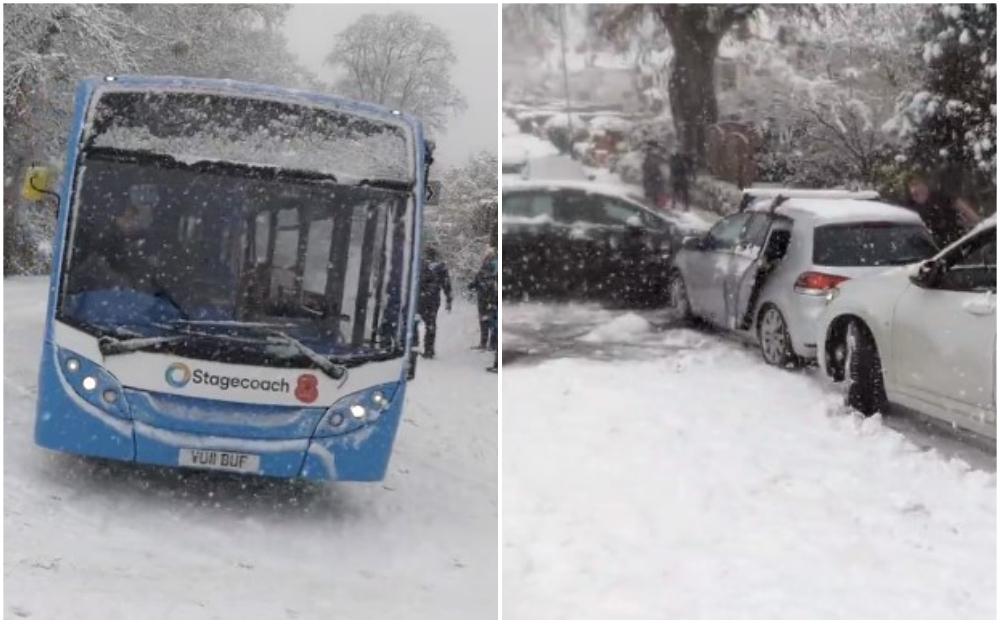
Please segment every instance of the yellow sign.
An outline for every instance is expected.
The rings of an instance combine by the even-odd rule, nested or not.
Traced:
[[[39,201],[45,197],[46,192],[50,192],[56,178],[55,170],[50,167],[40,166],[33,166],[28,168],[22,189],[22,197],[30,201]]]

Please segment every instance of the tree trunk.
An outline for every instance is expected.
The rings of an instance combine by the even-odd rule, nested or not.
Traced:
[[[693,5],[661,4],[655,6],[654,11],[671,36],[674,58],[669,83],[671,109],[681,149],[693,158],[699,166],[704,166],[708,127],[717,122],[718,112],[714,79],[714,65],[721,39],[731,27],[753,13],[757,5]]]
[[[669,90],[670,104],[676,132],[681,151],[688,154],[702,167],[705,163],[705,152],[708,127],[716,123],[718,118],[718,111],[714,80],[714,65],[718,42],[718,38],[713,42],[704,42],[697,46],[679,45],[675,46],[675,56],[669,80]]]

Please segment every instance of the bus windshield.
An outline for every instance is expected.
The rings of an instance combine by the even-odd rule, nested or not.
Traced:
[[[94,128],[81,153],[57,316],[62,321],[102,338],[133,341],[153,350],[224,361],[281,366],[303,366],[304,352],[270,340],[277,336],[347,364],[399,356],[404,348],[410,236],[414,198],[405,167],[394,169],[386,163],[406,161],[406,153],[383,150],[366,161],[362,154],[349,163],[337,160],[339,125],[312,143],[329,139],[330,152],[312,159],[293,150],[268,154],[266,145],[281,134],[246,133],[234,124],[243,122],[250,99],[209,101],[208,113],[188,110],[196,128],[208,118],[229,122],[212,126],[213,142],[196,140],[190,124],[183,124],[184,108],[161,102],[153,122],[144,127],[135,116],[149,113],[148,99],[116,101],[118,116],[97,110]],[[360,136],[379,135],[385,130],[366,120]],[[170,340],[135,341],[144,337],[166,337]],[[243,150],[235,153],[231,144],[243,141]],[[218,141],[221,135],[235,137],[233,142]],[[335,114],[323,121],[333,125]]]

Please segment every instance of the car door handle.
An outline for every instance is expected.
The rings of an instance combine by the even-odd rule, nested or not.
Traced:
[[[962,306],[965,311],[971,314],[979,316],[991,315],[995,310],[995,300],[991,297],[982,297],[964,302]]]

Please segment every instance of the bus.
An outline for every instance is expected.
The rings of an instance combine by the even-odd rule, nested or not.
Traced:
[[[320,481],[377,481],[384,478],[416,360],[412,348],[422,215],[433,148],[417,119],[399,111],[315,93],[223,80],[136,76],[113,76],[84,80],[78,87],[61,186],[39,378],[35,438],[37,445],[59,452],[138,463]]]

